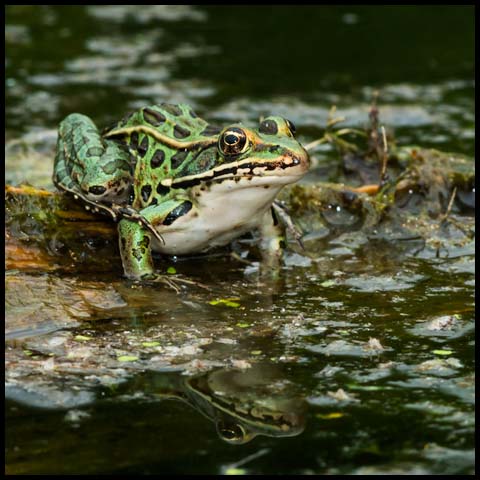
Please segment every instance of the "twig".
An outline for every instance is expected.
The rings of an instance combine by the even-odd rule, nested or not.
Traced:
[[[274,201],[272,205],[273,208],[280,219],[284,224],[288,230],[302,249],[305,250],[304,243],[303,245],[302,238],[303,234],[294,224],[290,216],[282,205],[278,202]]]
[[[240,460],[234,463],[229,464],[228,467],[231,468],[237,468],[244,465],[249,462],[260,457],[265,455],[269,453],[271,450],[270,448],[264,448],[252,454],[247,456]]]
[[[346,117],[339,117],[335,118],[329,118],[329,119],[327,123],[327,128],[329,128],[338,123],[342,122],[346,120]]]
[[[388,147],[385,128],[382,124],[381,128],[383,141],[383,149],[382,162],[380,174],[380,187],[384,186],[388,179],[387,171],[388,153]]]
[[[328,140],[325,136],[321,138],[311,142],[303,147],[307,150],[308,151],[321,144],[324,143],[328,142]]]
[[[377,105],[377,100],[379,96],[379,91],[376,91],[373,93],[372,104],[369,114],[370,124],[370,130],[369,134],[370,140],[370,152],[375,151],[376,154],[379,161],[383,158],[379,141],[379,136],[378,132],[379,124],[379,111]]]
[[[457,192],[457,187],[455,186],[453,190],[445,213],[441,216],[440,223],[442,223],[446,221],[451,212],[453,205],[454,200]]]

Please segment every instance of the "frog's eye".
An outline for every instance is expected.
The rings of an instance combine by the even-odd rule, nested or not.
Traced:
[[[295,126],[290,120],[286,119],[286,121],[287,125],[290,130],[293,136],[296,132],[296,128]]]
[[[221,152],[225,155],[237,155],[242,153],[246,151],[248,147],[248,140],[246,135],[244,131],[239,128],[233,127],[226,130],[221,136],[219,140],[219,148]]]
[[[248,435],[244,428],[240,424],[232,422],[226,421],[219,421],[217,424],[217,432],[222,439],[229,443],[234,444],[242,444],[249,440]]]
[[[278,133],[278,123],[271,119],[267,119],[262,122],[261,123],[259,127],[259,132],[265,134],[274,135]]]

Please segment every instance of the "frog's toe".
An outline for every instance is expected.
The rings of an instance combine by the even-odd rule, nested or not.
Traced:
[[[148,273],[143,275],[135,280],[136,283],[146,284],[150,283],[155,284],[162,283],[173,289],[176,293],[180,293],[181,291],[189,286],[194,286],[205,289],[210,289],[205,285],[196,281],[184,278],[178,275],[173,276],[171,275],[164,275],[153,273]]]

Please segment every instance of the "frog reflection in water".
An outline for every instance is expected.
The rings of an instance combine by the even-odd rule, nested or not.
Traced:
[[[291,122],[283,118],[272,116],[263,120],[257,128],[247,128],[238,123],[222,128],[214,127],[198,117],[188,105],[161,104],[139,109],[102,134],[89,118],[80,114],[71,114],[62,121],[59,128],[53,180],[57,188],[70,193],[92,211],[107,214],[118,222],[119,244],[125,275],[131,279],[164,280],[153,270],[152,251],[173,255],[201,252],[213,247],[223,245],[255,228],[259,228],[262,237],[261,246],[265,259],[279,257],[283,233],[272,209],[273,200],[281,188],[300,179],[308,171],[309,159],[307,152],[294,137],[295,130]]]
[[[305,401],[293,392],[290,384],[282,379],[276,366],[264,364],[255,364],[247,370],[237,370],[219,369],[203,374],[190,377],[179,375],[151,373],[147,378],[139,378],[139,389],[147,390],[162,398],[174,398],[184,401],[215,423],[219,437],[230,444],[245,444],[258,435],[277,437],[288,437],[300,434],[304,428]]]

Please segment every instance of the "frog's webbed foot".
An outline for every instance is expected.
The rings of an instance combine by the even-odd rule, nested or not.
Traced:
[[[199,282],[198,282],[184,278],[178,275],[173,276],[169,274],[165,275],[154,273],[150,273],[144,275],[140,278],[134,280],[135,283],[147,284],[151,283],[153,284],[162,283],[171,288],[177,293],[179,293],[182,291],[181,287],[193,286],[209,290],[209,287]]]

